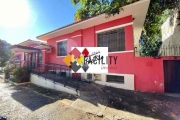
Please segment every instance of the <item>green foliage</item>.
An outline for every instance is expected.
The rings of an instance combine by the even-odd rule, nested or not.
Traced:
[[[140,41],[141,55],[146,56],[157,56],[157,53],[161,45],[161,26],[168,16],[171,15],[174,10],[177,9],[179,0],[151,0],[150,3],[149,8],[144,25],[144,27]],[[88,18],[101,13],[105,13],[109,18],[111,15],[115,16],[113,15],[119,14],[122,9],[123,11],[122,7],[133,2],[139,1],[137,0],[71,0],[72,4],[76,5],[77,4],[79,3],[82,4],[80,8],[77,9],[75,16],[78,21]]]
[[[4,69],[5,79],[9,79],[11,70],[9,69]]]
[[[78,8],[75,15],[76,19],[77,20],[79,21],[93,16],[97,14],[99,14],[105,11],[108,11],[110,3],[110,1],[108,0],[71,0],[72,4],[75,5],[79,3],[82,5],[82,6]]]
[[[21,83],[24,82],[29,82],[30,80],[30,70],[26,67],[21,67],[23,68],[18,67],[18,68],[13,69],[12,74],[14,77],[15,82]]]
[[[9,49],[9,48],[11,45],[5,41],[1,40],[0,41],[0,67],[3,67],[5,64],[13,54]]]
[[[136,1],[138,0],[71,0],[71,1],[73,5],[77,5],[79,2],[81,5],[81,7],[77,9],[76,14],[75,13],[76,20],[80,21],[81,20],[86,19],[93,16],[97,14],[104,13],[106,13],[108,18],[109,17],[112,15],[114,16],[115,14],[119,14],[121,10],[124,10],[121,7],[132,2]]]
[[[141,51],[140,52],[141,56],[154,56],[152,57],[158,56],[158,52],[161,46],[162,42],[161,37],[162,39],[161,31],[161,27],[163,23],[164,23],[167,18],[167,17],[171,16],[173,12],[177,9],[178,5],[178,0],[171,0],[167,1],[159,0],[151,0],[148,11],[144,25],[144,29],[141,36],[140,43],[140,47]]]

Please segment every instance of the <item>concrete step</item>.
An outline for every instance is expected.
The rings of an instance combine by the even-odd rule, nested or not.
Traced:
[[[70,105],[72,107],[86,112],[89,113],[99,116],[103,116],[103,113],[106,107],[106,106],[100,104],[97,100],[98,99],[91,99],[90,101],[86,101],[81,99],[78,99]]]

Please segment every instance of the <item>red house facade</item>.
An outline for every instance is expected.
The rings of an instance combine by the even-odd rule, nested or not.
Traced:
[[[116,65],[114,64],[109,65],[109,67],[117,67],[114,69],[109,69],[109,74],[81,74],[81,77],[87,78],[89,77],[99,84],[111,86],[125,89],[142,91],[153,92],[158,92],[162,93],[167,92],[168,86],[166,86],[167,81],[168,82],[166,73],[165,66],[170,63],[166,62],[172,60],[177,62],[179,57],[164,57],[159,59],[151,57],[143,57],[137,56],[138,45],[143,26],[146,16],[150,0],[141,0],[134,3],[127,5],[123,7],[124,10],[119,14],[109,18],[105,18],[105,14],[98,15],[89,19],[71,24],[58,29],[36,37],[40,40],[45,41],[48,46],[48,49],[53,49],[48,52],[47,49],[41,49],[42,54],[39,58],[43,57],[40,63],[47,63],[64,64],[63,60],[66,55],[71,51],[71,47],[108,47],[109,51],[109,55],[118,57]],[[38,58],[39,52],[30,51],[25,53],[30,54],[29,60],[33,60],[33,53],[36,57],[33,61],[38,62]],[[14,50],[15,54],[19,54],[26,55],[23,53],[19,53],[18,50]],[[25,57],[21,57],[21,60],[29,59]],[[30,46],[29,44],[25,46]]]

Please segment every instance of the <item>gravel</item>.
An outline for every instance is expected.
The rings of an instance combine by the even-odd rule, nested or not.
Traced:
[[[63,104],[59,99],[67,98],[72,100],[76,100],[76,96],[73,96],[69,94],[50,90],[47,91],[47,89],[39,87],[33,85],[23,86],[19,86],[13,85],[6,83],[1,83],[0,81],[0,91],[1,89],[0,96],[0,116],[6,116],[8,120],[59,120],[100,120],[103,118],[98,117],[73,108],[70,106]],[[43,95],[44,92],[47,95]]]

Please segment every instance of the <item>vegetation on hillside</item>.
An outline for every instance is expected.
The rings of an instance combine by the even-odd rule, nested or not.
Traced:
[[[6,63],[9,59],[10,58],[13,56],[13,52],[12,54],[11,50],[9,50],[9,47],[12,45],[3,40],[0,40],[0,67],[6,66],[5,65]]]

